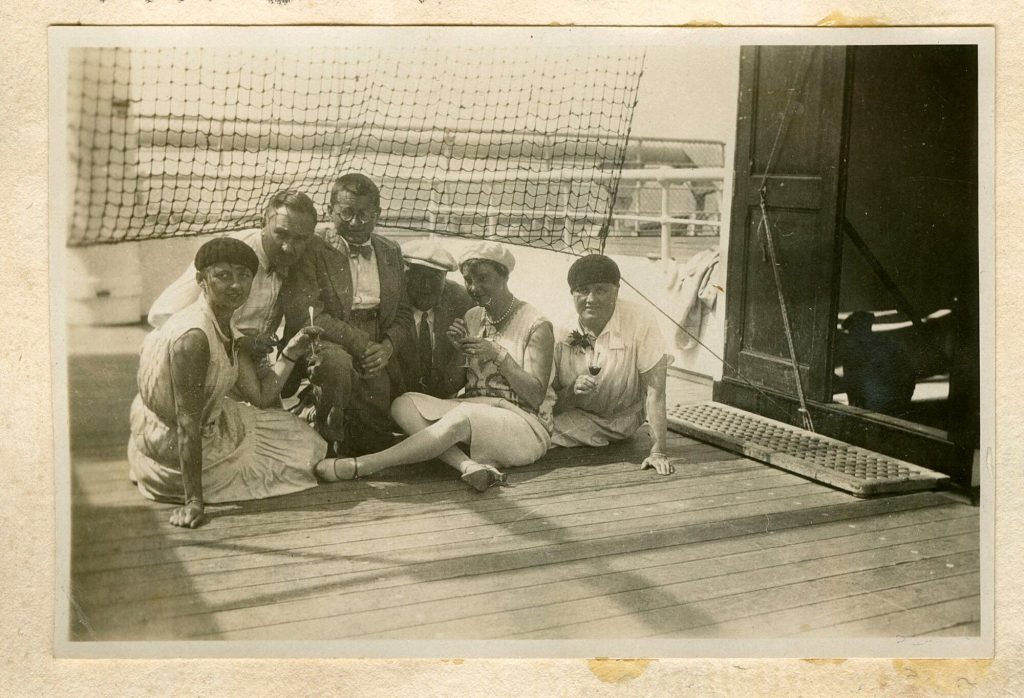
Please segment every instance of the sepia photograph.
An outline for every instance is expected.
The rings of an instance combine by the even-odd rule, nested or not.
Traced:
[[[981,656],[993,651],[992,449],[994,442],[993,31],[976,28],[821,30],[396,27],[51,27],[50,227],[57,536],[56,652],[63,656],[692,656]]]

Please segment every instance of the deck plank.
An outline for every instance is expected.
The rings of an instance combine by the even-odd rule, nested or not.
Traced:
[[[428,584],[414,581],[392,589],[396,599],[385,609],[379,608],[380,589],[368,586],[362,591],[350,590],[341,597],[306,599],[296,602],[217,613],[218,625],[225,632],[285,624],[290,634],[310,637],[376,635],[386,630],[398,630],[410,624],[407,618],[393,612],[395,607],[414,609],[421,624],[424,619],[451,619],[472,614],[474,608],[485,607],[492,612],[503,612],[555,603],[558,599],[585,598],[622,591],[662,587],[681,579],[689,581],[713,575],[740,571],[822,558],[822,550],[851,552],[876,549],[887,544],[874,531],[848,535],[849,528],[839,523],[830,532],[844,534],[823,540],[806,529],[795,529],[787,536],[744,537],[709,543],[690,543],[611,557],[591,558],[567,563],[540,565],[518,570],[487,573],[473,578],[455,577]],[[930,534],[916,527],[905,526],[889,534],[890,542],[916,541]],[[942,522],[944,530],[955,532],[971,529],[968,518]]]
[[[744,569],[742,557],[734,570],[731,558],[718,570],[712,563],[701,561],[700,566],[713,568],[705,576],[688,580],[682,572],[682,578],[673,582],[671,576],[639,590],[618,591],[604,580],[594,593],[581,599],[544,601],[543,596],[524,608],[502,613],[483,613],[463,619],[433,623],[422,623],[395,631],[378,632],[374,636],[383,638],[405,636],[427,639],[463,637],[468,633],[479,632],[482,638],[538,636],[553,638],[576,637],[602,637],[612,627],[624,637],[631,637],[636,629],[643,629],[643,635],[679,631],[681,611],[683,625],[706,625],[719,623],[715,607],[700,603],[748,591],[762,591],[768,586],[777,587],[823,576],[869,569],[876,566],[881,555],[893,564],[917,560],[911,549],[937,553],[942,549],[936,541],[916,541],[905,545],[872,549],[829,557],[826,571],[818,559],[768,566],[752,563],[751,569]],[[964,535],[954,540],[942,540],[941,544],[957,551],[970,548],[972,535]],[[599,619],[570,625],[572,619]]]
[[[964,622],[957,618],[952,625],[941,627],[925,632],[918,633],[915,637],[975,637],[979,636],[981,631],[980,620]]]
[[[526,509],[521,520],[500,524],[481,522],[449,532],[442,537],[432,530],[411,532],[399,538],[391,537],[365,539],[362,533],[351,534],[344,525],[336,531],[338,538],[354,537],[355,539],[302,549],[206,543],[232,555],[204,558],[191,562],[175,562],[82,575],[96,591],[98,598],[107,598],[114,603],[154,595],[160,597],[167,582],[177,587],[175,581],[183,572],[191,579],[196,592],[313,577],[327,577],[354,571],[370,573],[426,560],[452,559],[517,549],[546,548],[632,534],[647,535],[656,530],[731,520],[732,509],[718,505],[690,509],[687,501],[618,509],[624,516],[608,518],[601,512],[530,518]],[[848,496],[841,493],[805,491],[799,496],[779,495],[756,502],[750,506],[752,516],[770,516],[791,510],[799,500],[806,508],[842,502]],[[670,515],[674,522],[669,526],[664,519]]]
[[[880,625],[872,619],[892,610],[895,605],[906,610],[920,604],[919,593],[931,594],[930,584],[956,589],[961,582],[976,590],[978,582],[977,574],[964,574],[962,570],[977,564],[977,552],[960,548],[961,552],[921,558],[909,562],[890,564],[851,573],[811,580],[776,589],[771,595],[760,592],[757,605],[751,604],[751,595],[730,599],[734,608],[748,611],[720,609],[713,626],[684,628],[689,632],[697,632],[704,637],[728,637],[740,635],[754,627],[767,636],[780,637],[800,633],[810,633],[813,628],[823,628],[825,636],[834,635],[827,629],[842,622],[864,621],[867,628],[881,636],[889,632],[879,632]],[[758,613],[749,613],[751,607],[758,609]]]
[[[127,606],[122,604],[108,611],[113,619],[135,612],[148,619],[176,613],[204,614],[263,605],[280,606],[282,615],[302,612],[288,602],[312,603],[319,615],[330,608],[321,599],[334,597],[344,606],[352,594],[364,591],[389,594],[400,592],[403,598],[413,598],[413,591],[396,587],[422,587],[443,596],[446,587],[433,585],[452,579],[451,595],[474,594],[478,588],[487,593],[489,583],[510,586],[509,576],[525,574],[527,579],[555,568],[555,575],[569,575],[570,569],[556,570],[559,564],[578,562],[585,569],[598,565],[634,567],[661,549],[675,550],[677,556],[714,559],[733,550],[767,550],[805,540],[828,540],[830,536],[872,531],[951,519],[958,516],[971,522],[969,516],[951,506],[912,506],[915,502],[901,498],[873,503],[873,510],[862,510],[862,503],[803,512],[784,512],[768,520],[758,516],[711,525],[699,524],[650,533],[594,540],[588,543],[479,554],[462,558],[432,559],[367,574],[358,572],[252,585],[199,593],[189,590],[178,597],[152,598],[144,602]],[[396,595],[392,603],[403,606]],[[812,520],[819,529],[805,525]]]
[[[108,525],[103,512],[82,516],[83,523],[98,528],[91,542],[76,552],[79,557],[90,558],[111,550],[111,541],[116,542],[119,553],[135,549],[151,551],[164,547],[201,542],[208,538],[222,540],[240,536],[269,535],[329,526],[373,521],[408,520],[412,516],[422,519],[466,512],[495,510],[508,506],[504,502],[511,499],[525,506],[571,502],[584,503],[609,499],[607,495],[652,490],[695,489],[693,480],[700,478],[704,484],[707,470],[682,471],[670,480],[652,482],[652,473],[637,474],[618,466],[608,468],[596,467],[558,476],[553,472],[537,482],[521,482],[511,475],[512,487],[496,491],[509,493],[507,497],[491,496],[480,497],[449,477],[432,482],[436,486],[429,490],[370,480],[323,486],[301,499],[296,495],[290,495],[294,505],[289,508],[282,502],[275,502],[276,508],[210,506],[210,523],[198,530],[180,531],[168,526],[156,531],[134,529],[127,532]],[[771,481],[786,485],[807,484],[802,478],[786,478],[779,473],[748,461],[731,461],[714,466],[715,481],[734,481],[737,488],[749,489],[754,483]],[[151,505],[131,508],[139,519],[147,519],[154,506],[169,512],[172,506]]]
[[[582,492],[553,492],[547,497],[502,496],[480,501],[472,500],[461,489],[455,502],[451,500],[425,507],[417,497],[407,507],[359,506],[337,514],[331,513],[301,519],[284,528],[265,526],[237,526],[223,532],[211,526],[199,531],[184,531],[169,540],[155,541],[153,536],[125,541],[114,551],[86,546],[77,557],[81,560],[80,571],[84,573],[156,565],[166,555],[179,562],[227,556],[219,546],[229,541],[240,546],[253,545],[284,549],[310,549],[325,545],[403,537],[427,530],[434,532],[456,531],[485,523],[497,525],[512,524],[539,519],[554,519],[593,513],[595,518],[625,514],[624,510],[638,508],[648,513],[657,513],[668,504],[673,512],[681,508],[706,509],[722,505],[724,499],[789,496],[818,491],[809,483],[783,478],[772,472],[742,470],[703,484],[697,491],[686,479],[681,478],[661,483],[656,487],[609,482],[599,485],[587,484]],[[345,525],[339,539],[338,525]],[[146,545],[160,541],[167,545]]]
[[[880,595],[888,603],[883,607],[876,607],[873,613],[859,609],[864,617],[800,633],[800,637],[829,637],[833,636],[854,637],[915,636],[962,622],[965,618],[976,622],[980,617],[980,598],[974,591],[978,588],[979,580],[977,574],[961,574],[950,580],[929,580],[916,585],[898,589],[890,589]],[[877,611],[890,609],[895,605],[896,609],[883,614]]]
[[[90,394],[90,378],[77,376],[74,394],[93,396],[78,405],[108,413],[78,414],[71,422],[80,429],[72,459],[72,541],[73,639],[202,639],[706,637],[755,637],[794,635],[974,636],[979,632],[978,510],[935,491],[866,501],[675,434],[668,441],[677,474],[665,478],[637,468],[651,444],[647,435],[605,449],[555,449],[535,465],[510,471],[511,487],[472,494],[446,466],[436,463],[398,468],[369,480],[318,487],[302,493],[256,502],[210,506],[211,522],[192,532],[168,525],[170,506],[146,501],[127,480],[124,425],[108,415],[126,405],[124,376]],[[89,363],[102,383],[125,361],[120,358]]]

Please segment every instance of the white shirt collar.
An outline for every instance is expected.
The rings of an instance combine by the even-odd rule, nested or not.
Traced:
[[[254,243],[252,247],[258,258],[260,268],[265,272],[269,273],[273,271],[270,264],[269,258],[265,250],[262,237],[262,230],[257,233]]]
[[[370,249],[368,250],[374,251],[372,241],[372,237],[362,244],[357,244],[351,243],[342,236],[337,234],[337,239],[345,246],[345,252],[349,253],[353,250]]]

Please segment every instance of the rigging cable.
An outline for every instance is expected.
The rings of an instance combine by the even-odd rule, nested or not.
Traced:
[[[759,234],[763,230],[767,250],[779,303],[784,332],[786,339],[796,390],[800,405],[799,410],[804,428],[813,433],[815,429],[807,405],[786,301],[767,209],[767,182],[778,146],[784,134],[788,129],[794,96],[798,90],[802,90],[808,74],[814,47],[806,47],[802,57],[802,70],[798,71],[798,78],[793,88],[790,89],[786,104],[761,180],[761,184],[758,191],[761,217],[757,230]]]

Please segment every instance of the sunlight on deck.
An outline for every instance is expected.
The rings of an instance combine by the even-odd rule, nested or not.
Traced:
[[[408,639],[722,637],[977,635],[979,614],[978,510],[940,493],[924,493],[866,501],[678,435],[670,435],[669,451],[678,472],[668,478],[637,469],[650,444],[645,436],[605,449],[554,450],[535,465],[510,471],[511,486],[476,495],[441,463],[399,468],[373,479],[322,486],[303,493],[256,502],[211,506],[209,524],[190,532],[167,524],[170,506],[146,501],[128,481],[124,447],[135,357],[97,351],[71,358],[73,537],[72,542],[72,639]],[[676,376],[669,384],[671,401],[707,400],[711,386]]]

